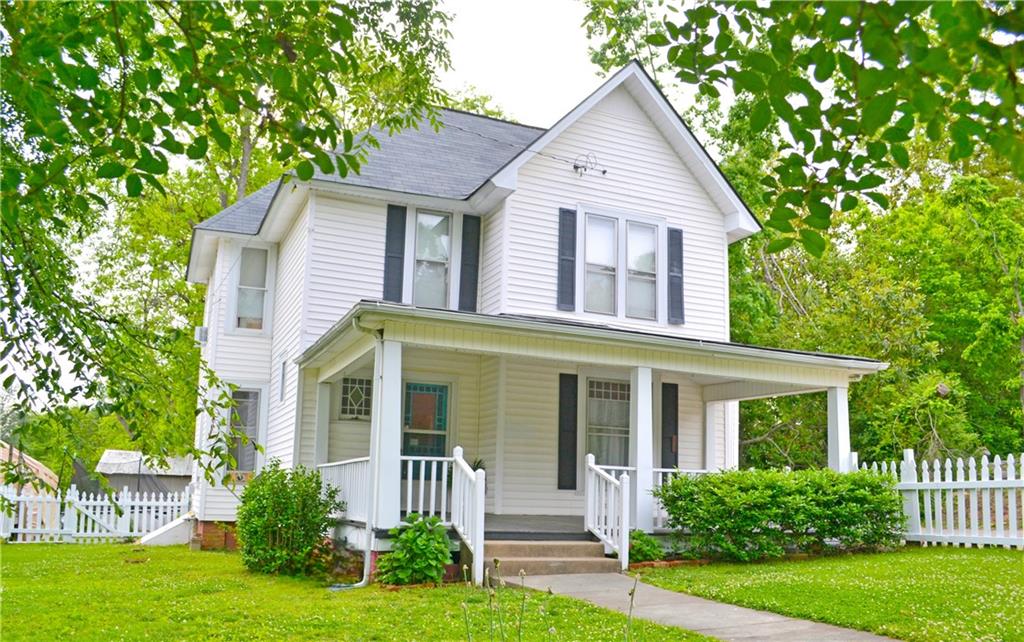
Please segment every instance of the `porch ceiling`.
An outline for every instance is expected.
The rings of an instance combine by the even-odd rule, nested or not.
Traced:
[[[625,367],[646,366],[661,370],[688,373],[696,383],[717,390],[721,398],[749,398],[787,394],[847,385],[849,381],[889,367],[887,363],[859,357],[794,351],[732,343],[676,337],[548,318],[482,314],[420,308],[399,304],[363,301],[357,305],[297,359],[300,366],[322,369],[321,378],[351,365],[372,349],[374,336],[416,346],[490,354]]]

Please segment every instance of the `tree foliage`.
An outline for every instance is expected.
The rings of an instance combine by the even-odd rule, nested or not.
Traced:
[[[133,437],[164,434],[162,428],[195,410],[167,406],[187,400],[187,391],[219,384],[189,347],[194,298],[182,306],[150,304],[182,294],[177,276],[160,272],[167,263],[133,265],[129,256],[182,255],[188,217],[159,217],[157,210],[172,208],[190,182],[168,175],[183,164],[205,162],[222,205],[245,193],[254,146],[262,145],[273,160],[307,179],[316,167],[325,172],[357,172],[368,147],[377,143],[369,134],[357,135],[367,123],[391,132],[418,122],[445,99],[436,84],[436,71],[447,65],[447,17],[434,3],[405,0],[359,0],[342,4],[311,2],[134,3],[12,2],[2,4],[0,143],[3,159],[0,213],[0,260],[3,264],[0,375],[24,408],[51,408],[80,403],[118,417]],[[92,289],[80,281],[83,240],[97,232],[112,211],[130,212],[99,260],[107,271]],[[199,411],[214,414],[231,402],[226,394],[202,396]],[[117,243],[153,243],[157,244],[116,258]],[[142,439],[157,459],[169,453],[166,442]],[[151,223],[166,226],[165,235],[136,234]],[[123,205],[145,194],[160,196],[134,209]],[[211,447],[226,456],[226,434]],[[115,281],[135,275],[135,282]]]
[[[1024,130],[1020,110],[1024,102],[1024,17],[1016,3],[952,2],[785,2],[763,3],[704,0],[688,5],[642,0],[625,12],[617,0],[588,0],[587,31],[604,39],[594,50],[601,62],[617,61],[630,46],[640,52],[639,43],[663,49],[665,57],[646,56],[704,97],[717,97],[723,92],[752,101],[751,124],[756,131],[777,123],[781,134],[775,141],[776,151],[756,202],[767,202],[767,224],[782,233],[769,248],[776,252],[797,241],[816,257],[823,253],[826,245],[822,232],[832,228],[836,211],[848,212],[866,199],[884,208],[889,204],[884,189],[887,169],[909,167],[908,141],[921,134],[931,141],[948,140],[948,160],[955,161],[985,151],[1006,160],[1017,179],[1024,177]],[[659,11],[663,27],[653,28],[647,14]]]

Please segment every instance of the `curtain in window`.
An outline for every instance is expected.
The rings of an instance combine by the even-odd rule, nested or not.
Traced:
[[[586,221],[586,269],[584,289],[585,295],[585,311],[615,315],[616,297],[616,269],[617,263],[616,220],[602,216],[588,215]]]
[[[231,453],[236,461],[236,471],[255,472],[256,464],[256,453],[255,444],[258,437],[259,415],[259,391],[237,390],[231,393],[237,407],[233,408],[231,425],[234,430],[245,434],[250,442],[244,445],[240,440],[236,440],[232,446]]]
[[[446,215],[420,211],[417,215],[416,249],[416,261],[414,279],[414,304],[418,306],[441,308],[447,308],[448,280],[448,269],[451,245],[450,226],[450,216]]]
[[[251,329],[262,329],[263,323],[266,288],[268,253],[266,249],[250,248],[242,248],[241,253],[238,295],[236,305],[237,311],[237,327]]]
[[[600,465],[627,466],[629,461],[629,437],[630,391],[628,382],[589,379],[588,384],[587,411],[587,452],[595,455],[596,462]]]

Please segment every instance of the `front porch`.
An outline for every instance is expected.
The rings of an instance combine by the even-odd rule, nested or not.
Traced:
[[[886,365],[868,360],[781,351],[554,322],[421,309],[389,304],[359,307],[299,359],[312,388],[303,406],[316,408],[315,418],[302,428],[327,482],[340,488],[347,507],[344,519],[367,530],[365,545],[412,512],[438,516],[453,527],[469,549],[482,550],[484,539],[539,533],[590,533],[623,559],[630,528],[654,533],[666,523],[651,493],[674,474],[699,474],[736,466],[738,458],[738,400],[827,390],[829,465],[843,471],[849,464],[847,389],[850,381]]]

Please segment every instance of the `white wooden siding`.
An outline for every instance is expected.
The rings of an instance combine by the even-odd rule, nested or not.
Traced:
[[[373,204],[342,200],[319,194],[315,197],[308,276],[306,282],[308,318],[302,346],[307,347],[347,313],[352,306],[361,299],[381,299],[383,291],[384,254],[386,225],[386,204],[382,202]]]
[[[479,290],[478,311],[485,314],[495,314],[500,312],[501,308],[506,276],[505,263],[503,259],[503,245],[505,237],[504,229],[507,219],[503,207],[483,218],[482,231],[481,262],[479,276]]]
[[[479,387],[479,414],[477,440],[479,457],[483,459],[487,470],[486,501],[486,510],[494,513],[496,491],[501,484],[500,479],[502,465],[498,460],[497,448],[499,405],[499,378],[500,359],[492,356],[481,357]]]
[[[265,382],[269,379],[271,344],[270,334],[232,332],[227,329],[231,312],[228,308],[236,286],[240,252],[244,244],[233,240],[222,240],[219,244],[215,266],[207,294],[212,303],[209,321],[210,358],[208,362],[222,379],[230,382],[236,380],[261,381]]]
[[[575,123],[519,170],[517,189],[506,201],[506,297],[504,312],[542,314],[551,316],[583,318],[598,322],[696,338],[728,340],[726,242],[723,214],[625,89],[618,88]],[[686,323],[678,326],[556,310],[558,207],[575,207],[580,203],[603,209],[665,218],[667,225],[684,229],[684,299]],[[571,159],[592,152],[606,175],[594,170],[579,177],[568,163],[551,158]]]
[[[306,254],[309,229],[309,203],[295,218],[292,226],[279,245],[277,278],[275,285],[272,356],[270,375],[268,428],[265,446],[267,461],[276,458],[286,467],[291,466],[296,459],[293,450],[297,411],[296,405],[299,369],[293,362],[301,350],[300,340],[302,331],[303,285],[307,271]],[[284,371],[284,394],[282,399],[281,391],[282,363]]]

